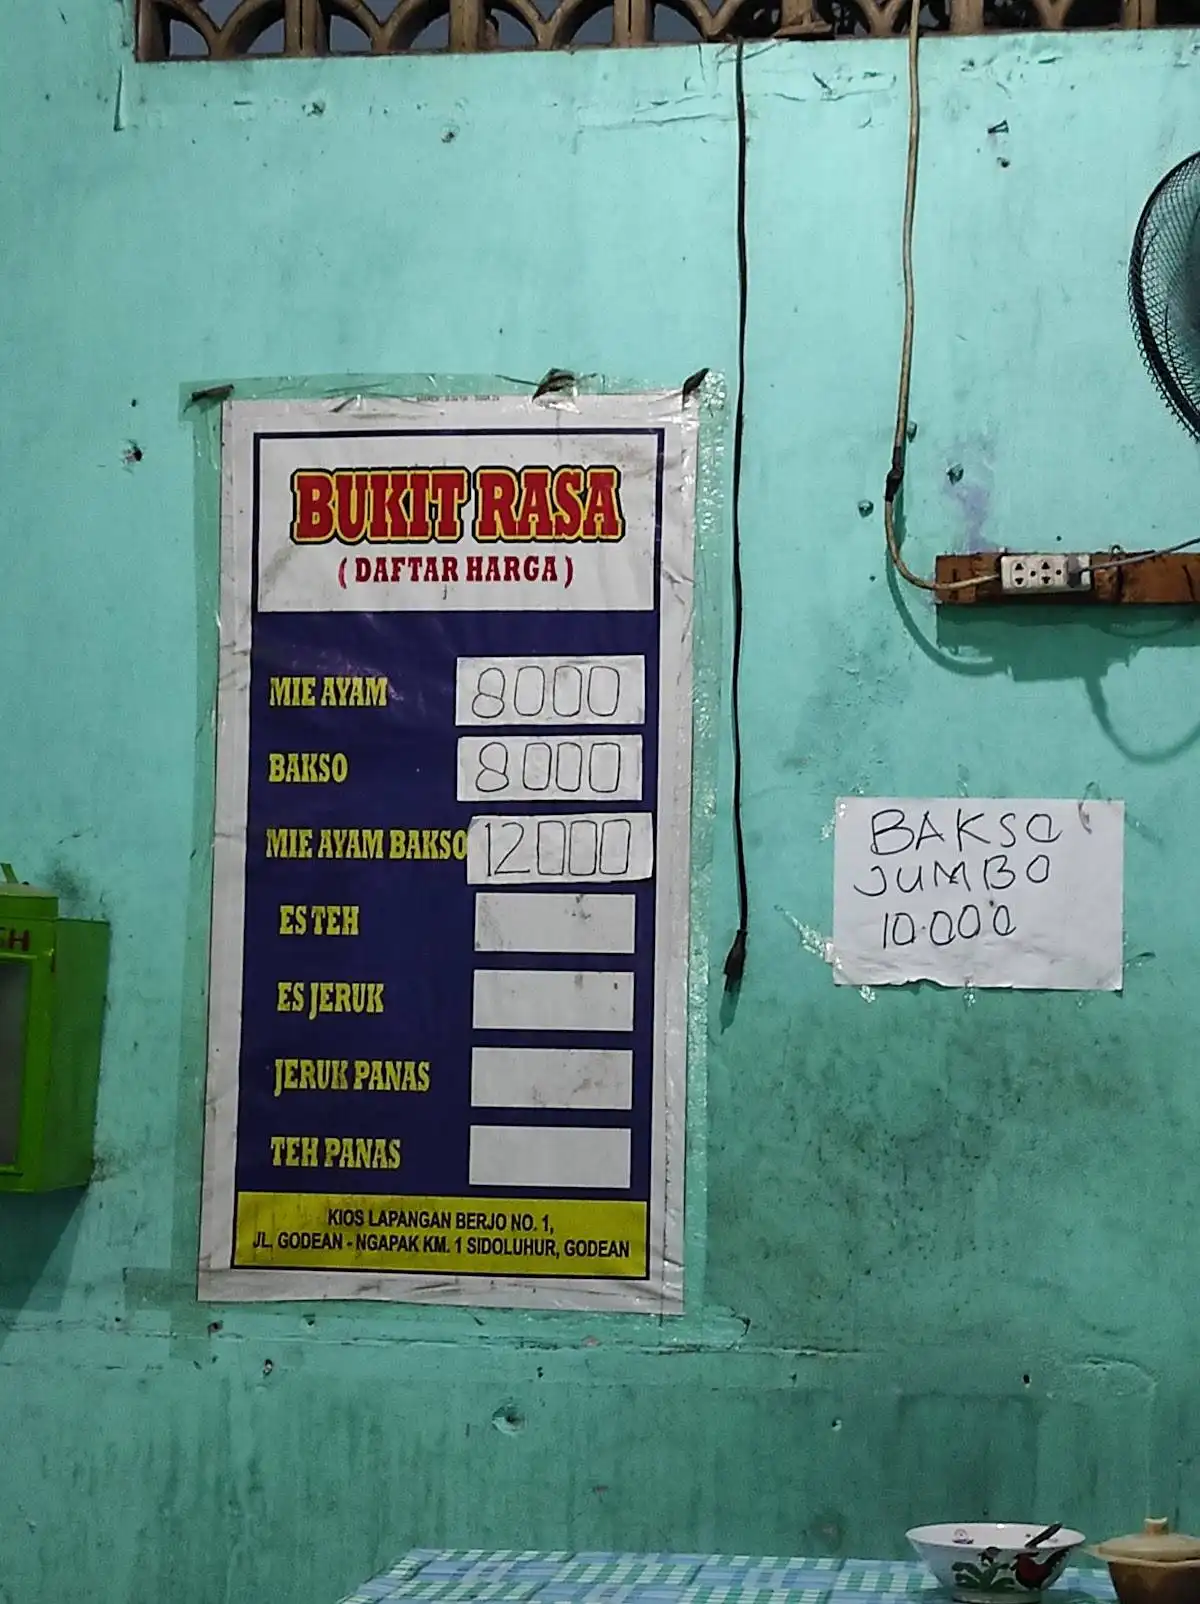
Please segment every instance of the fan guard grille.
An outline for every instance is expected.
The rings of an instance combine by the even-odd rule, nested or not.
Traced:
[[[1162,179],[1145,206],[1135,233],[1129,272],[1129,294],[1131,315],[1140,350],[1157,388],[1190,434],[1200,439],[1200,151],[1181,162]]]

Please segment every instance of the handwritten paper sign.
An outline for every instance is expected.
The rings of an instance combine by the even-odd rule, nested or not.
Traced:
[[[1122,984],[1124,807],[1121,802],[997,799],[853,798],[837,802],[835,843],[833,964],[835,980],[842,984],[896,984],[925,979],[949,986],[1119,990]]]

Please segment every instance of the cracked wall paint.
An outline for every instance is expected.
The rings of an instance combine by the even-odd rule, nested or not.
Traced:
[[[693,1307],[677,1326],[390,1308],[206,1309],[193,1300],[203,1054],[204,902],[216,567],[208,512],[195,506],[196,392],[261,375],[341,374],[366,404],[381,373],[600,374],[657,383],[736,368],[732,58],[721,49],[136,67],[121,36],[124,7],[63,0],[69,27],[13,7],[3,125],[23,159],[0,169],[0,216],[21,221],[6,267],[7,406],[0,451],[11,537],[3,550],[5,855],[114,925],[97,1181],[86,1198],[0,1199],[0,1593],[21,1604],[88,1590],[90,1604],[329,1604],[408,1545],[901,1553],[906,1525],[972,1510],[1067,1519],[1100,1537],[1154,1508],[1200,1521],[1200,1403],[1187,1357],[1200,1314],[1193,1248],[1200,1107],[1192,1065],[1196,867],[1183,799],[1200,785],[1188,708],[1200,704],[1197,629],[943,617],[889,586],[878,526],[898,348],[904,41],[747,49],[750,273],[745,494],[747,835],[753,905],[747,978],[730,1018],[693,975],[693,1009],[713,1040],[687,1181],[705,1229],[688,1264]],[[918,315],[907,502],[910,561],[973,539],[1017,546],[1087,527],[1090,545],[1183,537],[1196,460],[1159,409],[1125,327],[1123,259],[1142,198],[1186,145],[1200,54],[1182,35],[1116,32],[930,41],[917,243]],[[1127,928],[1135,961],[1123,999],[838,993],[825,961],[836,795],[955,794],[961,769],[975,794],[1124,796],[1129,808]],[[718,956],[732,932],[727,753],[696,857],[696,898]],[[718,542],[701,577],[712,673],[726,678],[728,549]],[[1020,160],[999,168],[993,126]],[[949,492],[986,482],[986,505]]]

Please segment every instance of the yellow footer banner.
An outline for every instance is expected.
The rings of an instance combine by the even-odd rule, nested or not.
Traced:
[[[497,1199],[241,1192],[237,1197],[235,1266],[554,1277],[646,1278],[646,1204],[639,1202],[548,1199]]]

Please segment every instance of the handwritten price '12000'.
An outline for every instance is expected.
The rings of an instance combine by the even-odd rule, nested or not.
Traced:
[[[643,880],[650,877],[653,867],[653,822],[650,813],[473,817],[468,827],[467,878],[469,884],[516,885],[525,883],[604,882]]]

